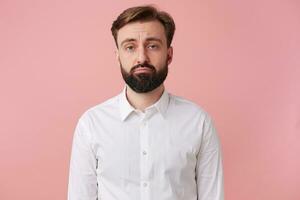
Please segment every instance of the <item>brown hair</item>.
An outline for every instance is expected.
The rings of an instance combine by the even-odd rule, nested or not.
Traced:
[[[167,13],[163,11],[158,11],[155,7],[149,5],[145,6],[142,6],[132,7],[125,10],[121,13],[113,23],[111,29],[112,34],[114,38],[115,42],[118,48],[117,39],[118,31],[124,26],[129,23],[139,21],[147,21],[158,20],[164,27],[167,40],[167,47],[170,47],[173,37],[175,30],[175,24],[173,18]]]

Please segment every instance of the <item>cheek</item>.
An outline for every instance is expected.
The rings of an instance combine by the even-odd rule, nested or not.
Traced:
[[[133,61],[134,59],[134,54],[125,53],[121,53],[119,58],[121,58],[119,59],[123,62],[121,63],[129,63]]]
[[[153,56],[152,59],[149,60],[154,64],[158,66],[156,67],[164,67],[165,63],[166,65],[167,59],[168,61],[167,55],[155,55],[157,56]]]
[[[127,70],[127,71],[130,70],[133,65],[132,60],[132,58],[128,56],[121,56],[121,54],[119,58],[119,62],[123,67],[123,68]]]

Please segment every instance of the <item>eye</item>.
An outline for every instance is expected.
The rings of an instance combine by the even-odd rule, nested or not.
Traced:
[[[150,49],[157,49],[159,46],[155,44],[149,44],[148,47]]]
[[[127,51],[133,51],[135,47],[133,46],[135,45],[128,45],[123,48]]]

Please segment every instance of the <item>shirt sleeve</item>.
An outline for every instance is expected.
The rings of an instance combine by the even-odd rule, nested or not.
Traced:
[[[91,140],[90,135],[86,121],[80,119],[76,127],[74,134],[71,154],[69,175],[68,194],[68,200],[97,200],[97,177],[96,172],[97,162],[96,157],[91,147]]]
[[[210,117],[206,116],[203,126],[202,131],[203,129],[203,136],[199,152],[197,156],[196,175],[197,188],[198,196],[198,200],[224,200],[223,178],[222,159],[220,142],[214,126],[212,121]]]

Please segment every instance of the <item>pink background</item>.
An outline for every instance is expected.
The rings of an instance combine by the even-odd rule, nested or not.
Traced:
[[[143,3],[153,3],[172,14],[177,25],[174,41],[174,58],[166,84],[169,92],[195,101],[211,114],[214,119],[222,143],[225,180],[225,200],[300,200],[300,194],[300,78],[300,2],[295,0],[258,0],[246,1],[234,0],[162,1],[143,1]],[[0,200],[26,199],[31,200],[66,200],[70,151],[74,128],[80,115],[87,109],[119,93],[122,89],[123,83],[114,54],[114,43],[110,31],[111,23],[122,10],[131,6],[139,5],[141,1],[76,1],[0,0],[0,7],[0,134]]]

